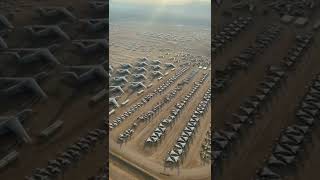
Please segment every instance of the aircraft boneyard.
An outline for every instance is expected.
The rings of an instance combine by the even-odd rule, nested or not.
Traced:
[[[53,64],[61,64],[51,52],[48,48],[23,48],[19,49],[8,49],[0,53],[11,55],[20,63],[23,64],[27,64],[38,61],[46,61]]]
[[[77,19],[67,8],[63,7],[40,7],[36,9],[36,12],[39,13],[40,17],[45,19],[47,20],[52,19],[56,19],[66,21],[64,20],[71,21],[69,20],[73,21]]]
[[[70,38],[59,26],[55,25],[34,25],[30,26],[25,26],[25,29],[33,36],[31,37],[38,38],[46,38],[51,37],[60,38],[65,40],[69,40]]]
[[[136,69],[135,67],[133,71],[137,73],[144,73],[148,71],[146,68],[142,67],[136,67]]]
[[[165,63],[164,66],[169,69],[176,68],[176,66],[174,64],[170,63]]]
[[[203,81],[199,81],[200,84],[194,84],[192,90],[185,96],[184,96],[180,102],[176,104],[175,108],[173,109],[172,110],[168,117],[168,118],[163,119],[150,136],[146,139],[145,143],[150,145],[159,143],[161,141],[161,137],[164,135],[165,135],[167,129],[173,125],[179,118],[180,113],[182,113],[184,108],[191,99],[195,93],[196,93]],[[203,76],[206,77],[208,76]]]
[[[127,69],[132,73],[126,76],[129,83],[122,87],[125,93],[119,97],[120,107],[109,109],[109,121],[104,122],[109,126],[109,156],[119,156],[144,170],[144,172],[148,172],[157,179],[174,179],[178,178],[189,179],[187,172],[189,170],[200,170],[203,174],[203,179],[207,179],[211,175],[205,170],[210,168],[209,163],[205,164],[199,155],[201,151],[200,145],[206,137],[205,133],[209,130],[211,117],[210,108],[205,109],[204,106],[197,106],[202,101],[203,96],[210,87],[210,80],[211,76],[210,69],[210,56],[209,49],[199,52],[195,52],[206,46],[200,42],[201,37],[207,42],[210,38],[207,29],[201,29],[202,33],[190,35],[189,31],[182,34],[186,29],[182,27],[180,32],[161,32],[162,29],[151,30],[150,27],[134,27],[127,24],[127,28],[121,24],[111,26],[110,47],[110,51],[111,57],[110,61],[114,68],[113,77],[121,76],[115,73],[119,68],[124,69],[120,64],[131,63],[133,67]],[[192,116],[194,112],[201,119],[201,123],[197,128],[188,126],[187,131],[198,129],[192,141],[198,143],[189,143],[188,157],[185,157],[180,167],[176,169],[177,166],[170,166],[171,169],[166,169],[167,165],[163,159],[167,158],[167,153],[176,142],[180,135],[180,131],[184,129],[190,118],[198,119]],[[147,87],[134,91],[129,88],[131,82],[141,82]],[[117,173],[109,176],[110,179],[118,179]],[[199,65],[206,65],[207,69],[198,69]],[[119,166],[112,163],[114,159],[108,163],[117,168]],[[179,139],[183,147],[188,145]],[[154,179],[148,175],[145,179]],[[145,164],[153,164],[154,165],[146,167]],[[187,137],[181,137],[185,141]],[[129,172],[129,175],[137,173]],[[139,175],[138,179],[144,179]],[[182,175],[177,174],[180,170]]]
[[[227,88],[228,84],[236,74],[238,71],[242,70],[246,70],[248,69],[250,64],[254,62],[255,57],[258,52],[261,52],[270,45],[273,41],[277,40],[280,34],[280,28],[276,26],[271,26],[266,30],[265,30],[260,34],[258,34],[255,42],[256,44],[255,46],[251,46],[246,49],[243,50],[240,55],[233,58],[224,69],[217,69],[216,71],[217,77],[214,81],[214,90],[219,91],[224,90],[222,89]]]
[[[117,72],[118,75],[128,75],[132,73],[127,69],[118,69]]]
[[[66,6],[65,2],[46,1],[41,4],[29,1],[23,6],[18,6],[15,2],[1,4],[7,9],[0,14],[0,37],[1,61],[0,94],[1,98],[0,117],[0,134],[3,139],[1,149],[2,153],[0,160],[1,179],[58,179],[63,177],[67,179],[78,179],[70,176],[78,175],[70,169],[82,167],[90,171],[81,172],[82,177],[87,178],[95,174],[100,175],[99,168],[105,166],[103,161],[96,162],[99,167],[94,167],[86,160],[104,156],[100,150],[105,149],[107,134],[105,128],[105,100],[108,95],[105,85],[109,75],[116,77],[117,66],[109,66],[109,73],[107,73],[106,50],[108,43],[104,32],[108,26],[106,14],[95,10],[105,9],[105,4],[95,3],[94,7],[90,5],[92,1],[81,0],[76,2],[70,1],[71,6]],[[75,87],[63,82],[70,81]],[[114,100],[119,100],[118,96],[113,96]],[[36,154],[33,160],[29,159]],[[120,92],[125,93],[121,87]],[[19,11],[11,11],[15,8]],[[116,101],[110,100],[111,104]]]
[[[149,65],[145,62],[137,62],[136,66],[139,67],[147,67]]]
[[[213,45],[212,50],[212,55],[214,56],[222,51],[222,50],[226,45],[227,43],[231,44],[233,40],[240,32],[245,31],[248,27],[248,26],[252,24],[253,20],[253,18],[251,17],[239,17],[239,18],[235,20],[231,23],[224,26],[223,30],[213,36],[212,41]]]
[[[320,108],[318,103],[320,99],[318,95],[320,93],[319,89],[320,75],[318,74],[309,87],[307,92],[304,97],[300,102],[298,107],[295,112],[296,118],[295,116],[296,123],[290,125],[282,130],[280,136],[274,145],[271,153],[269,157],[265,162],[264,166],[257,172],[257,178],[272,177],[276,177],[280,178],[284,176],[284,169],[291,168],[296,165],[299,161],[299,154],[303,154],[304,145],[308,143],[308,137],[312,132],[315,125],[316,119],[319,114]]]
[[[248,97],[239,107],[239,111],[233,114],[233,122],[227,122],[229,123],[226,130],[219,130],[213,133],[213,146],[217,147],[215,152],[220,151],[219,156],[215,156],[214,166],[219,167],[221,163],[221,158],[227,151],[231,145],[234,140],[239,138],[238,133],[240,129],[244,128],[243,124],[254,124],[255,120],[254,116],[262,107],[264,105],[269,101],[271,96],[275,94],[280,88],[284,81],[287,77],[288,72],[296,63],[297,59],[292,60],[285,58],[282,63],[283,66],[269,66],[266,71],[266,75],[264,80],[258,84],[258,86],[256,89],[256,95]],[[288,53],[290,57],[293,52],[297,52],[297,58],[305,51],[312,40],[312,35],[308,35],[304,36],[296,36],[296,47],[303,47],[302,51],[296,51],[295,47],[290,49]],[[286,66],[287,62],[292,62],[291,66]],[[237,125],[241,125],[238,129],[229,127],[236,127]],[[224,135],[227,134],[232,135],[232,137]],[[304,115],[303,111],[300,115]],[[217,138],[220,136],[225,138]]]
[[[111,130],[115,128],[132,114],[142,107],[143,105],[147,104],[147,102],[151,101],[154,97],[158,96],[168,88],[184,74],[189,68],[190,67],[183,67],[173,76],[163,83],[156,89],[152,92],[144,96],[141,101],[131,106],[128,111],[117,117],[113,121],[109,123],[109,130]]]
[[[128,83],[128,81],[126,77],[124,76],[119,76],[121,77],[117,77],[111,78],[111,82],[116,85],[122,85]]]
[[[124,69],[129,69],[133,67],[131,64],[127,63],[123,64],[121,64],[121,68]]]
[[[151,73],[153,78],[154,76],[155,78],[165,76],[161,73],[163,72],[157,71],[152,71]]]
[[[211,88],[209,88],[205,94],[201,102],[197,107],[198,108],[203,108],[203,112],[197,115],[196,114],[197,110],[195,110],[193,114],[191,119],[187,122],[187,124],[180,135],[171,151],[169,151],[168,155],[165,159],[166,165],[170,166],[174,165],[178,165],[182,160],[186,154],[188,149],[188,147],[198,127],[201,122],[201,118],[206,109],[209,107],[209,103],[211,102]]]
[[[148,78],[143,74],[132,74],[132,78],[135,80],[145,80]]]
[[[102,65],[86,65],[82,66],[69,66],[65,67],[66,71],[62,73],[62,75],[71,77],[72,78],[74,82],[81,84],[86,83],[91,80],[95,79],[99,79],[106,80],[107,74],[107,72]]]
[[[150,67],[153,71],[157,71],[162,69],[160,65],[150,65]]]
[[[109,88],[110,94],[111,97],[115,95],[120,94],[120,95],[124,93],[124,91],[121,86],[109,86],[110,90]]]
[[[3,84],[10,83],[10,82],[15,84],[13,85],[0,90],[0,93],[3,95],[8,96],[12,96],[24,91],[30,90],[34,92],[37,96],[39,96],[44,99],[47,99],[48,96],[46,94],[39,85],[35,78],[20,78],[2,77],[4,78],[0,78],[0,83]]]
[[[108,43],[106,39],[83,39],[81,40],[73,40],[73,44],[81,50],[81,52],[85,53],[86,54],[101,52],[105,52],[105,51],[108,47]]]
[[[212,54],[214,58],[214,82],[212,87],[214,92],[214,120],[212,126],[211,145],[209,135],[206,141],[202,141],[200,157],[206,162],[213,161],[213,179],[313,179],[318,177],[317,169],[312,165],[319,163],[318,152],[314,148],[320,143],[316,139],[317,134],[314,130],[317,126],[318,109],[319,105],[317,82],[319,70],[318,53],[316,46],[318,42],[318,20],[312,21],[319,17],[312,14],[319,8],[319,3],[315,1],[268,1],[262,2],[242,2],[222,3],[221,12],[215,10],[213,25]],[[197,68],[208,66],[197,60]],[[251,18],[237,19],[240,15],[244,17],[244,13]],[[262,6],[263,8],[261,16],[256,14]],[[185,159],[179,159],[183,166]],[[216,17],[224,17],[221,21]],[[277,16],[276,20],[270,17]]]
[[[136,91],[141,89],[145,89],[147,87],[141,82],[133,82],[129,84],[129,88],[132,90]]]
[[[186,159],[186,157],[182,157],[183,153],[188,151],[187,149],[195,148],[192,142],[192,132],[196,132],[201,129],[210,127],[204,124],[210,124],[210,120],[208,111],[211,98],[211,90],[209,80],[210,73],[203,73],[197,68],[191,68],[190,64],[186,64],[180,67],[178,65],[176,70],[164,77],[164,82],[158,81],[154,84],[161,82],[159,86],[151,86],[148,95],[142,97],[142,102],[126,108],[129,109],[120,115],[116,115],[114,120],[109,123],[110,133],[114,133],[115,136],[114,141],[119,145],[121,149],[125,149],[129,148],[126,144],[131,144],[138,143],[141,150],[150,154],[150,152],[156,152],[156,149],[163,149],[160,157],[167,159],[167,155],[166,150],[172,147],[161,147],[169,142],[171,145],[176,138],[176,133],[174,129],[178,126],[183,127],[185,132],[182,136],[178,135],[177,143],[173,146],[181,148],[171,152],[172,157],[160,164],[166,167],[177,167],[177,163],[170,164],[170,159],[174,162],[178,162],[180,157]],[[203,128],[195,122],[203,120]],[[196,138],[200,140],[205,138],[205,134]],[[116,128],[126,123],[126,128]],[[158,96],[160,96],[156,102],[153,99]],[[200,161],[202,161],[198,154],[196,158]],[[200,155],[200,149],[195,151]],[[152,132],[149,131],[152,123]],[[136,118],[131,118],[134,113]],[[145,106],[152,102],[151,106]],[[191,116],[187,110],[190,109]],[[193,120],[189,121],[190,117]],[[181,76],[184,78],[179,78]]]
[[[117,98],[109,98],[109,105],[113,106],[117,107],[116,108],[120,106],[116,99]]]
[[[24,128],[22,124],[32,112],[32,110],[30,109],[26,109],[22,111],[13,116],[10,116],[0,117],[0,134],[4,134],[10,132],[14,132],[19,138],[23,139],[23,141],[27,143],[31,143],[32,141],[30,137]]]

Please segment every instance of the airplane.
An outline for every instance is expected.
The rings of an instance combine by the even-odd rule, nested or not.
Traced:
[[[0,116],[0,135],[7,134],[5,133],[11,132],[15,133],[18,136],[25,142],[27,143],[31,143],[32,141],[31,137],[28,134],[24,128],[22,124],[25,119],[32,113],[32,109],[25,109],[15,115],[11,116]]]

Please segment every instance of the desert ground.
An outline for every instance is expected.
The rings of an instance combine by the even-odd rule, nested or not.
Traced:
[[[8,118],[17,117],[21,120],[17,113],[24,112],[22,125],[29,137],[27,141],[11,128],[0,136],[0,146],[1,166],[0,179],[6,180],[21,179],[87,179],[91,178],[107,179],[105,174],[106,166],[107,133],[105,122],[106,117],[105,112],[106,105],[101,100],[108,95],[105,95],[93,103],[92,99],[100,92],[106,91],[107,76],[102,76],[103,73],[107,74],[106,63],[107,58],[105,47],[106,41],[107,21],[106,6],[95,7],[96,1],[79,0],[81,1],[64,1],[60,0],[50,1],[26,0],[22,1],[1,1],[0,11],[1,19],[1,34],[0,71],[1,101],[0,109],[1,123]],[[100,19],[98,28],[91,28],[89,19]],[[101,39],[101,43],[78,41],[77,40]],[[96,77],[94,69],[101,69],[100,73]],[[42,7],[48,7],[49,9],[38,10]],[[88,50],[89,45],[92,49]]]
[[[109,179],[116,180],[123,179],[211,179],[211,172],[210,158],[202,159],[200,155],[206,138],[210,138],[209,133],[211,125],[211,105],[209,101],[207,109],[200,117],[199,124],[193,133],[185,151],[178,162],[168,166],[165,162],[168,156],[168,152],[172,150],[177,140],[189,121],[196,108],[206,94],[211,94],[210,35],[210,29],[203,27],[193,27],[135,22],[110,22],[110,47],[109,54],[112,73],[109,82],[109,87],[114,85],[113,77],[119,77],[118,72],[124,65],[129,63],[133,66],[127,69],[132,73],[125,76],[128,81],[121,86],[124,92],[120,95],[109,94],[109,98],[114,96],[117,101],[121,105],[117,108],[113,106],[109,108]],[[160,137],[161,141],[149,146],[146,141],[164,121],[163,120],[168,118],[176,108],[177,103],[181,102],[198,82],[198,87],[175,119],[174,123],[166,127],[165,133]],[[142,66],[140,62],[145,62],[145,78],[142,82],[147,87],[135,90],[129,87],[133,80],[131,76],[137,71],[136,66]],[[148,121],[144,121],[138,119],[152,110],[161,102],[165,102]],[[138,103],[142,102],[145,97],[154,93],[151,99],[128,115],[124,116]],[[163,75],[152,77],[152,64],[158,64]],[[132,133],[123,140],[119,140],[122,135],[133,129]],[[163,87],[165,83],[171,81],[161,92],[156,90]],[[173,64],[174,68],[166,68],[166,63]],[[167,101],[163,101],[166,97],[170,97]],[[120,121],[121,116],[125,118]]]
[[[319,102],[317,98],[311,101],[306,98],[316,96],[314,89],[320,70],[319,55],[319,45],[320,39],[317,25],[320,19],[319,8],[319,3],[315,1],[296,2],[282,1],[286,5],[279,5],[281,1],[263,1],[255,0],[248,3],[225,0],[221,6],[213,8],[213,27],[212,42],[214,75],[213,91],[215,95],[214,103],[213,124],[213,178],[221,180],[230,180],[267,179],[314,180],[318,179],[319,151],[319,132],[317,119],[320,111],[316,106],[312,115],[308,113],[311,109],[307,104]],[[231,32],[234,25],[243,22],[239,17],[248,18],[244,26],[229,40],[222,42],[222,32]],[[309,115],[299,115],[305,111]],[[296,22],[299,17],[302,17],[301,21]],[[305,120],[310,117],[309,122]]]

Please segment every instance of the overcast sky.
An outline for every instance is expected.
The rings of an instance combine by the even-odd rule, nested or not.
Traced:
[[[110,0],[110,20],[111,22],[119,20],[130,20],[150,22],[163,22],[181,24],[193,24],[210,25],[211,17],[211,7],[210,0]]]

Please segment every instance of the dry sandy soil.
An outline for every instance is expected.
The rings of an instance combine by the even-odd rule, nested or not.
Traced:
[[[88,1],[84,0],[68,1],[57,0],[53,1],[29,0],[23,1],[1,1],[1,7],[0,14],[5,15],[10,19],[15,28],[3,38],[7,43],[9,48],[30,48],[47,47],[54,43],[58,43],[59,47],[53,52],[54,56],[61,62],[61,65],[53,66],[46,63],[38,62],[26,65],[19,64],[10,57],[1,55],[0,71],[1,77],[31,77],[38,73],[43,71],[47,72],[49,76],[40,83],[40,87],[47,93],[48,99],[44,102],[41,101],[31,93],[23,93],[13,97],[1,97],[0,115],[8,114],[12,114],[26,108],[31,108],[34,112],[29,120],[23,125],[33,140],[33,144],[26,144],[21,142],[18,138],[11,134],[7,134],[0,137],[1,157],[10,151],[15,150],[19,152],[18,159],[0,172],[0,179],[6,180],[17,179],[22,179],[26,176],[32,176],[32,171],[36,168],[46,168],[48,160],[57,158],[59,153],[64,151],[68,146],[78,141],[79,137],[84,137],[88,131],[98,128],[105,129],[103,117],[104,119],[105,104],[101,102],[92,107],[88,105],[90,98],[105,87],[106,79],[89,82],[86,86],[78,87],[72,86],[63,82],[61,73],[64,65],[92,65],[99,64],[106,60],[105,52],[90,55],[90,56],[83,55],[72,45],[70,40],[66,41],[45,39],[39,40],[33,40],[23,27],[27,25],[50,24],[51,22],[39,20],[39,16],[33,9],[42,6],[53,6],[70,7],[71,11],[78,19],[94,17],[104,18],[108,14],[98,14],[90,8]],[[100,174],[105,164],[107,143],[104,139],[85,155],[81,154],[82,158],[68,169],[64,173],[64,179],[87,179],[92,176]],[[60,26],[71,38],[71,40],[87,38],[105,38],[105,33],[99,33],[89,34],[81,28],[80,22],[75,21]],[[64,123],[62,128],[56,134],[45,141],[41,143],[38,136],[41,131],[57,120],[62,120]],[[59,175],[56,179],[62,179],[63,175]]]
[[[297,122],[294,114],[297,107],[303,96],[307,93],[308,89],[306,88],[319,72],[320,65],[319,60],[319,45],[320,39],[318,32],[311,29],[316,20],[320,18],[318,10],[314,11],[310,16],[310,20],[307,26],[299,28],[293,25],[286,25],[280,22],[279,15],[269,9],[263,1],[254,1],[258,8],[251,14],[246,10],[237,10],[231,9],[232,1],[225,0],[222,6],[213,9],[213,35],[221,30],[223,26],[239,16],[249,16],[253,17],[253,23],[231,43],[227,45],[223,51],[213,58],[213,64],[217,67],[224,67],[231,58],[239,55],[241,51],[250,46],[258,33],[263,31],[267,25],[272,24],[279,25],[282,29],[279,39],[274,41],[271,46],[265,49],[263,53],[257,56],[254,63],[250,64],[247,71],[239,71],[234,77],[228,87],[220,93],[217,93],[214,105],[213,119],[215,132],[226,128],[225,123],[231,120],[231,114],[236,113],[239,107],[248,96],[255,95],[256,89],[266,74],[265,69],[270,65],[280,65],[282,60],[288,53],[289,48],[294,47],[294,41],[295,35],[302,35],[309,32],[314,32],[314,41],[312,45],[293,69],[287,72],[287,79],[281,86],[279,91],[272,95],[270,100],[264,107],[260,109],[256,117],[254,117],[255,124],[246,127],[242,130],[239,140],[236,140],[224,155],[224,157],[216,170],[212,172],[215,179],[222,180],[246,180],[255,178],[257,170],[264,166],[264,160],[271,155],[272,149],[275,144],[275,140],[279,137],[282,129]],[[317,127],[312,132],[312,143],[307,142],[305,146],[305,150],[299,153],[299,158],[296,163],[297,168],[281,178],[286,179],[304,180],[307,179],[314,180],[318,179],[319,153],[318,155],[320,141],[319,140],[319,131]],[[269,13],[264,14],[262,10],[268,10]]]
[[[211,75],[210,75],[197,92],[180,116],[175,124],[168,130],[166,135],[157,147],[145,147],[144,142],[152,133],[161,120],[167,117],[175,104],[180,101],[182,97],[190,91],[193,83],[201,78],[205,72],[210,74],[210,69],[204,70],[200,69],[192,63],[191,68],[187,71],[163,93],[155,97],[145,105],[126,119],[117,127],[109,131],[109,164],[110,172],[109,179],[116,180],[124,178],[135,179],[210,179],[210,163],[204,164],[200,158],[200,149],[206,133],[210,129],[211,119],[211,109],[202,118],[202,123],[193,140],[185,159],[179,168],[168,169],[164,169],[164,159],[173,146],[176,140],[192,114],[193,110],[210,86]],[[151,92],[172,76],[180,69],[179,65],[189,61],[193,58],[183,58],[184,54],[190,53],[192,57],[202,56],[207,62],[210,58],[209,40],[210,32],[208,29],[196,27],[190,27],[170,26],[154,24],[144,24],[136,22],[120,23],[111,23],[110,28],[110,64],[117,69],[120,63],[130,63],[134,65],[139,58],[146,57],[151,60],[159,59],[162,63],[169,62],[176,64],[176,70],[171,72],[160,81],[156,80],[148,79],[145,84],[153,83],[153,86],[145,90],[141,95],[125,93],[123,96],[130,99],[129,103],[116,109],[115,113],[109,116],[109,121],[113,121],[117,117],[130,108],[134,104],[140,101],[141,98]],[[117,144],[118,135],[131,126],[138,116],[148,111],[183,80],[188,77],[193,70],[199,71],[196,75],[171,101],[161,108],[161,112],[148,123],[143,123],[138,126],[135,132],[127,142],[123,144]],[[169,38],[164,37],[168,34],[173,35]],[[163,73],[168,72],[163,69]]]

